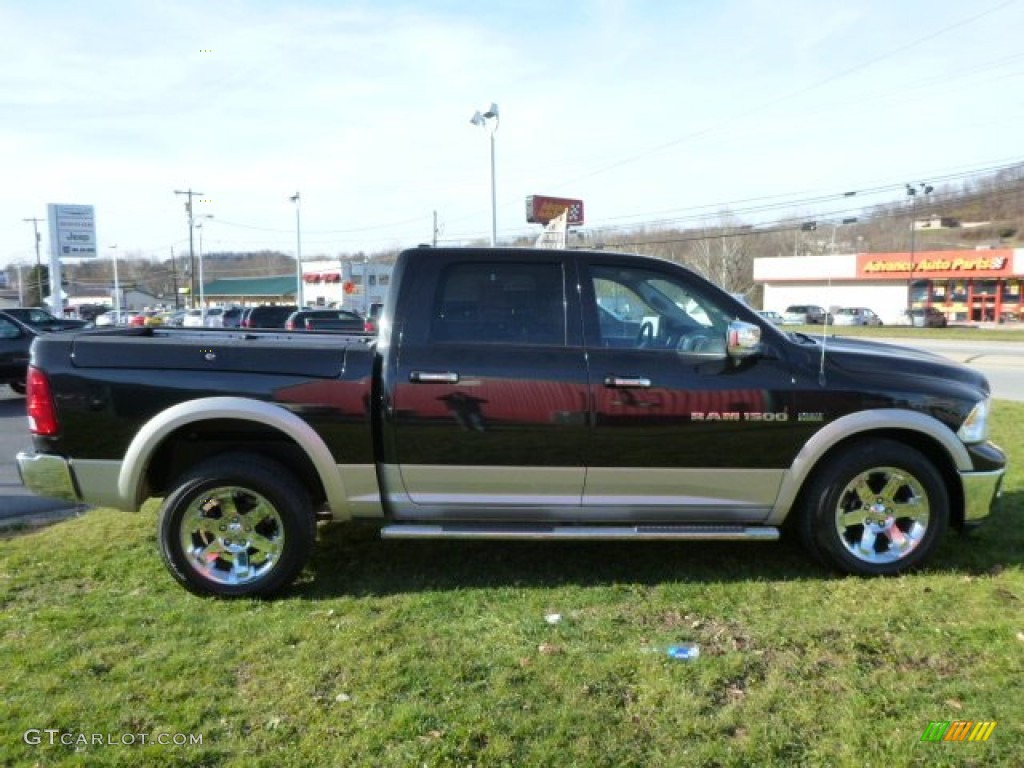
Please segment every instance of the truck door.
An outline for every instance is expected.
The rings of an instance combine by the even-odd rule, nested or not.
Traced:
[[[738,313],[732,301],[695,275],[674,265],[631,262],[628,257],[591,255],[581,264],[585,339],[589,359],[594,403],[594,429],[587,453],[588,471],[584,495],[587,517],[638,521],[749,522],[764,519],[776,497],[783,473],[795,453],[794,414],[790,413],[790,375],[784,361],[769,352],[738,362],[726,354],[727,325]]]
[[[387,452],[398,461],[384,466],[392,514],[399,519],[487,519],[520,520],[557,518],[561,509],[578,515],[584,481],[583,444],[586,437],[589,391],[577,297],[568,302],[570,265],[557,253],[481,251],[478,257],[424,252],[431,268],[420,270],[420,280],[407,274],[398,304],[407,319],[392,335],[399,345],[388,373]],[[566,311],[567,303],[576,309],[575,315]]]

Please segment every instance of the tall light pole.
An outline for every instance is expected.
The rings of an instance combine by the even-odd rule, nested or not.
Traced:
[[[193,225],[199,232],[199,306],[201,314],[201,325],[205,327],[206,314],[203,263],[203,237],[202,233],[203,227],[203,222],[199,221]],[[209,220],[215,217],[211,214],[205,214],[193,218],[205,219]]]
[[[303,295],[303,280],[301,262],[301,236],[300,213],[300,206],[301,200],[299,190],[294,195],[289,198],[295,205],[297,249],[296,264],[296,306],[300,309],[304,306]]]
[[[22,265],[19,261],[15,266],[16,266],[18,278],[18,302],[19,306],[25,306],[25,299],[24,284],[22,274]]]
[[[917,226],[916,215],[916,202],[918,194],[929,195],[933,190],[933,186],[920,181],[917,185],[906,184],[906,193],[910,200],[911,207],[910,228],[910,266],[907,284],[907,314],[912,327],[914,319],[910,313],[913,305],[912,296],[912,287],[915,279],[916,265],[915,235]]]
[[[495,170],[495,134],[499,125],[499,109],[497,103],[491,103],[490,108],[485,112],[476,111],[470,121],[472,124],[487,130],[489,134],[490,154],[491,215],[491,236],[490,241],[491,247],[496,247],[496,193]]]
[[[190,272],[190,295],[189,303],[194,309],[196,301],[195,297],[196,293],[196,287],[195,256],[193,244],[193,228],[194,221],[192,199],[195,196],[200,196],[204,193],[195,191],[190,188],[187,191],[175,190],[174,194],[188,196],[185,205],[189,229]]]

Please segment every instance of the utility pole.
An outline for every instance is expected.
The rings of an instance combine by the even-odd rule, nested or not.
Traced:
[[[24,222],[33,222],[35,250],[37,267],[37,273],[41,274],[40,241],[41,237],[38,231],[38,224],[44,220],[42,219],[36,218],[23,218]]]
[[[303,278],[301,262],[302,255],[301,248],[300,192],[296,191],[297,192],[288,199],[295,204],[296,222],[296,239],[297,244],[296,259],[296,305],[300,310],[304,307],[303,292]]]
[[[172,283],[174,298],[174,309],[179,310],[179,304],[178,285],[176,267],[176,259],[173,246],[170,248],[171,260]]]
[[[174,194],[187,196],[187,201],[185,205],[187,215],[189,232],[190,272],[190,305],[193,309],[196,305],[196,281],[195,258],[193,239],[193,226],[194,220],[192,200],[193,196],[200,196],[205,193],[194,191],[190,187],[187,191],[175,190]]]

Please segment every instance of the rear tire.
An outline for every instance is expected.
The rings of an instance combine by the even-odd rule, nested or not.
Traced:
[[[800,535],[806,547],[825,564],[845,573],[866,576],[893,575],[915,569],[924,563],[934,551],[948,528],[950,514],[947,490],[936,467],[918,451],[906,445],[885,439],[863,439],[840,449],[813,477],[805,490],[805,503],[798,520]]]
[[[26,395],[27,387],[26,382],[22,381],[13,381],[9,383],[9,387],[16,393],[22,395]]]
[[[308,560],[314,546],[316,525],[309,494],[292,473],[278,462],[253,454],[229,454],[210,459],[193,468],[179,479],[161,507],[159,515],[158,535],[161,554],[171,575],[188,590],[199,595],[225,597],[267,597],[293,583]]]

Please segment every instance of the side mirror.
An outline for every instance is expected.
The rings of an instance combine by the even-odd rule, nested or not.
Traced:
[[[735,320],[728,325],[726,345],[729,357],[735,360],[741,360],[758,354],[761,349],[761,327],[743,321]]]

